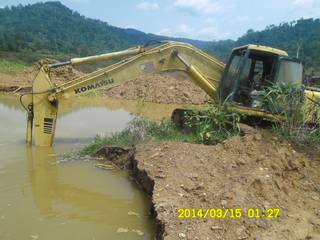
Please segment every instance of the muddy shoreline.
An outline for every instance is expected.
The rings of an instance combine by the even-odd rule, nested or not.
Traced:
[[[145,193],[149,196],[153,206],[151,212],[156,221],[157,227],[157,239],[223,239],[227,240],[240,239],[261,239],[265,240],[278,239],[318,239],[320,235],[320,192],[317,187],[320,181],[318,174],[320,167],[320,159],[311,159],[304,155],[295,151],[289,144],[275,138],[262,136],[258,133],[233,138],[215,146],[207,146],[194,144],[169,142],[161,143],[150,143],[138,145],[133,148],[106,147],[99,151],[98,155],[103,157],[102,162],[112,162],[123,168],[128,169],[133,180],[139,184]],[[240,219],[212,219],[208,218],[184,219],[178,219],[178,208],[219,208],[226,209],[241,208],[245,214],[246,209],[253,208],[265,209],[280,208],[282,217],[269,219],[249,219],[245,216]]]
[[[143,191],[148,197],[151,203],[150,216],[155,219],[156,229],[156,239],[160,240],[164,239],[164,223],[157,218],[157,212],[155,209],[155,204],[152,199],[154,190],[155,180],[143,169],[139,168],[139,161],[135,158],[136,150],[135,146],[128,147],[110,146],[106,146],[98,151],[95,155],[95,157],[100,157],[98,161],[103,163],[103,164],[112,162],[111,163],[116,165],[118,169],[127,170],[129,173],[130,179],[138,184]]]
[[[31,92],[31,87],[27,87],[13,86],[0,86],[0,93],[12,94],[21,93],[26,93]]]

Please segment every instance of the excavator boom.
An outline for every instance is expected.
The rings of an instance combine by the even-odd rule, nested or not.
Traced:
[[[41,68],[33,83],[32,94],[32,106],[28,117],[27,134],[27,142],[31,145],[33,131],[32,126],[34,126],[35,146],[51,146],[53,143],[58,112],[59,100],[64,97],[72,97],[101,88],[107,89],[112,88],[126,81],[134,79],[144,74],[156,73],[172,71],[179,71],[186,72],[196,84],[200,86],[210,97],[217,99],[218,91],[218,84],[225,67],[223,63],[198,49],[188,44],[173,42],[162,42],[153,47],[145,46],[133,48],[124,51],[82,58],[71,59],[70,61],[51,65],[46,65]],[[69,82],[60,86],[55,86],[52,82],[50,76],[50,69],[68,64],[74,65],[113,60],[121,58],[119,62]]]

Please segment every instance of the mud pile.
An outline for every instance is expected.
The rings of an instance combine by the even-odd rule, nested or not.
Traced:
[[[119,86],[106,91],[104,91],[104,96],[108,98],[117,99],[136,100],[140,100],[148,102],[160,103],[169,104],[203,104],[211,98],[187,76],[180,74],[165,74],[161,75],[157,74],[152,74],[143,76],[131,81],[126,82]]]
[[[5,92],[13,92],[18,90],[22,90],[31,89],[32,83],[40,69],[44,64],[50,64],[59,62],[53,59],[47,59],[42,59],[37,62],[30,68],[21,72],[19,72],[14,75],[4,74],[0,74],[0,91]],[[83,73],[77,70],[71,66],[64,66],[57,68],[51,69],[50,75],[53,82],[59,85],[72,80],[76,78],[84,75]]]
[[[136,146],[136,152],[132,161],[134,176],[147,192],[151,195],[159,227],[158,240],[164,235],[164,239],[222,239],[226,240],[243,239],[261,239],[265,240],[282,239],[320,239],[320,178],[319,174],[320,166],[320,159],[311,159],[302,154],[297,152],[287,143],[273,137],[262,136],[259,132],[241,137],[235,137],[222,144],[214,146],[208,146],[184,143],[151,143]],[[228,217],[221,219],[202,218],[178,219],[178,212],[179,208],[198,209],[242,209],[242,218],[233,220]],[[280,208],[280,218],[267,218],[267,213],[259,218],[250,219],[247,213],[248,209],[264,209]]]
[[[70,65],[66,65],[58,68],[52,68],[50,71],[50,76],[55,83],[59,85],[65,83],[74,79],[78,77],[80,77],[84,75],[84,73],[80,72]],[[59,62],[56,60],[46,58],[48,59],[44,59],[40,60],[34,64],[31,71],[35,77],[36,74],[44,64],[53,64]]]

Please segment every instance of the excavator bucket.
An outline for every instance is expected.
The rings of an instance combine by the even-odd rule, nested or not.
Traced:
[[[33,109],[34,124],[34,128],[35,146],[52,146],[55,132],[57,116],[58,108],[58,101],[49,101],[49,97],[54,87],[49,77],[48,72],[48,68],[45,66],[40,69],[40,70],[33,83],[32,95]]]

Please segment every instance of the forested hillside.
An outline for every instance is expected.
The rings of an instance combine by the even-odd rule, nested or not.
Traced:
[[[112,26],[105,22],[84,17],[76,12],[71,10],[59,2],[46,2],[23,6],[22,5],[0,8],[0,51],[29,53],[30,56],[36,53],[56,55],[62,54],[82,56],[109,51],[113,51],[126,48],[134,45],[141,44],[150,40],[163,40],[168,39],[167,37],[148,34],[132,29],[123,29]],[[199,47],[204,47],[208,42],[185,39],[178,39],[193,44]]]
[[[299,56],[310,72],[313,68],[320,73],[320,19],[302,19],[289,23],[283,23],[278,26],[273,25],[269,26],[263,31],[256,31],[250,30],[236,41],[232,40],[215,41],[209,42],[186,39],[172,38],[151,34],[147,34],[134,29],[124,29],[112,26],[105,22],[84,17],[78,13],[68,8],[59,2],[46,2],[23,6],[22,5],[0,8],[0,57],[4,57],[12,55],[20,58],[26,61],[33,61],[42,56],[81,56],[122,49],[146,42],[150,40],[175,40],[190,43],[205,50],[210,53],[225,61],[228,57],[232,48],[238,46],[250,43],[266,45],[286,50],[291,56],[296,56],[298,48],[300,51]]]
[[[246,34],[241,37],[236,41],[231,40],[221,41],[211,43],[207,50],[212,54],[219,56],[223,59],[227,59],[228,54],[225,53],[229,52],[234,47],[251,43],[265,45],[286,50],[291,56],[296,56],[299,48],[299,57],[303,62],[305,66],[309,71],[314,70],[320,72],[320,19],[300,19],[300,20],[287,23],[283,23],[278,26],[273,25],[269,26],[263,31],[258,31],[248,30]]]

